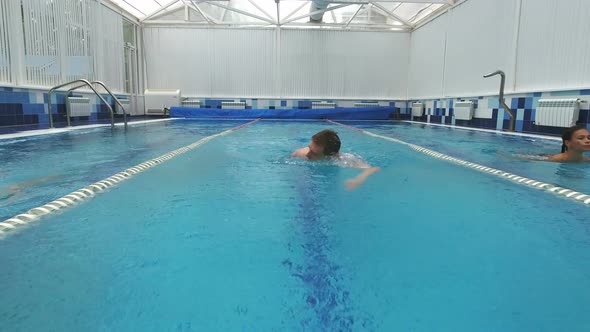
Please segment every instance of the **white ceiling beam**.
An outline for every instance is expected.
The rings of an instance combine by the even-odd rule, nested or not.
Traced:
[[[362,3],[355,12],[348,21],[345,26],[346,27],[348,27],[354,19],[362,9],[364,6]]]
[[[407,3],[426,3],[445,4],[449,4],[453,5],[460,0],[378,0],[384,3],[393,2],[400,3],[398,2]],[[322,0],[325,2],[332,4],[367,4],[371,1],[367,0]],[[283,1],[291,1],[289,2],[300,1],[307,2],[311,0],[280,0]],[[228,1],[226,0],[210,0],[213,1]]]
[[[192,0],[190,0],[190,2],[189,6],[193,6],[191,7],[198,12],[202,17],[210,23],[217,24],[221,23],[217,20],[213,18],[206,13],[199,7],[198,3]],[[181,0],[184,1],[186,0]]]
[[[204,1],[207,3],[211,5],[226,9],[230,11],[236,12],[243,15],[261,20],[270,24],[276,24],[276,21],[257,15],[238,9],[216,3],[216,1],[210,1],[212,0],[208,1]]]
[[[308,5],[310,3],[305,2],[301,2],[303,3],[299,6],[283,19],[286,20],[287,20],[302,9],[304,7]],[[286,0],[282,0],[284,1]],[[280,21],[280,18],[279,19]],[[280,22],[279,23],[280,25]]]
[[[286,24],[304,18],[309,17],[316,14],[322,14],[326,12],[349,6],[351,4],[341,4],[339,5],[338,5],[323,9],[311,12],[304,15],[302,15],[283,21],[280,22],[280,24]]]
[[[274,16],[273,18],[269,13],[259,6],[256,2],[256,0],[249,0],[247,1],[251,4],[271,20],[274,20]]]
[[[371,1],[371,4],[379,9],[385,13],[390,17],[400,22],[406,26],[412,28],[413,26],[411,23],[396,15],[390,12],[389,11],[388,9],[377,3]]]
[[[147,15],[147,14],[137,8],[125,0],[122,0],[123,2],[131,7],[137,11],[145,16]]]
[[[174,0],[172,1],[166,5],[161,7],[161,8],[147,16],[140,20],[140,22],[142,22],[146,20],[148,20],[156,16],[164,11],[167,11],[168,8],[173,5],[179,2],[179,0]]]

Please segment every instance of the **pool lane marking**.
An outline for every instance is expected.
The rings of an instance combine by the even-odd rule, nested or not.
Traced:
[[[12,233],[17,229],[30,223],[38,220],[42,217],[58,211],[62,211],[68,208],[93,198],[96,194],[113,187],[122,182],[138,174],[186,152],[190,151],[216,138],[230,134],[254,123],[260,121],[260,118],[216,134],[205,137],[193,143],[169,152],[161,156],[149,160],[129,168],[121,172],[77,190],[53,201],[41,206],[33,208],[24,213],[19,214],[1,222],[0,223],[0,239],[3,239],[8,233]]]
[[[515,183],[549,192],[569,199],[590,207],[590,195],[578,192],[570,189],[557,186],[521,176],[500,170],[488,167],[456,158],[413,144],[394,138],[380,135],[358,128],[327,119],[327,122],[348,128],[375,138],[379,138],[407,146],[414,150],[438,159],[442,159],[455,164],[471,168],[483,173],[488,173],[511,181]]]

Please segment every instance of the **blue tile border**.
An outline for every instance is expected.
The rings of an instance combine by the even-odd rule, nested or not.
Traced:
[[[425,100],[400,101],[367,99],[351,100],[323,99],[283,99],[261,98],[202,98],[202,108],[221,108],[221,102],[246,102],[248,109],[312,109],[312,101],[334,102],[339,107],[352,107],[354,103],[378,103],[382,106],[388,105],[395,108],[396,118],[411,119],[411,102],[420,101],[426,104],[426,115],[416,121],[458,125],[470,127],[502,130],[507,128],[509,116],[499,105],[497,96],[478,96],[476,97],[431,99]],[[46,112],[47,92],[42,90],[7,87],[0,87],[0,126],[29,125],[48,125],[48,116]],[[538,99],[544,96],[578,97],[590,95],[590,89],[549,92],[538,92],[505,96],[505,101],[516,114],[516,131],[553,135],[561,129],[539,127],[534,124]],[[476,109],[491,110],[492,119],[475,118],[467,122],[455,120],[453,105],[457,100],[472,100]],[[65,93],[56,93],[52,101],[53,118],[57,121],[65,121]],[[104,105],[95,104],[94,111],[87,119],[83,118],[77,120],[91,123],[107,119],[109,115]],[[589,125],[590,121],[590,109],[581,109],[578,123]],[[112,103],[110,96],[105,96],[108,102]]]

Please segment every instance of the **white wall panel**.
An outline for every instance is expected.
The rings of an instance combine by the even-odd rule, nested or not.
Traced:
[[[123,27],[123,18],[117,13],[106,7],[101,7],[100,19],[100,33],[98,36],[99,51],[96,52],[97,56],[96,64],[98,68],[96,78],[106,84],[112,91],[121,92],[125,91],[123,75],[124,74]]]
[[[305,30],[283,30],[281,36],[280,62],[281,66],[281,97],[308,98],[406,98],[406,88],[409,51],[409,33],[366,32]]]
[[[157,89],[180,88],[185,95],[224,97],[344,98],[405,98],[409,49],[409,33],[290,30],[282,30],[278,37],[276,30],[187,28],[179,27],[148,27],[144,29],[148,83],[148,88]]]
[[[147,78],[147,89],[181,89],[183,95],[230,97],[276,96],[276,88],[274,81],[275,60],[274,51],[275,34],[273,30],[209,29],[203,28],[149,28],[143,29],[146,54]],[[177,45],[184,45],[180,49]]]
[[[506,92],[512,91],[510,82],[514,82],[514,51],[513,40],[517,27],[515,14],[518,0],[469,0],[456,7],[448,14],[449,26],[447,35],[446,60],[444,79],[445,88],[443,92],[445,96],[460,96],[497,93],[499,84],[498,78],[483,79],[483,75],[499,69],[503,70],[507,77]]]
[[[10,68],[9,36],[10,31],[9,20],[8,16],[10,11],[8,1],[4,0],[0,0],[0,82],[4,82],[7,83],[11,81]]]
[[[522,10],[517,61],[517,91],[531,91],[553,89],[581,88],[590,86],[590,25],[587,20],[590,12],[590,1],[584,0],[522,0]]]
[[[218,97],[242,97],[255,96],[259,97],[276,96],[277,92],[274,74],[276,69],[275,60],[275,32],[271,30],[213,29],[208,31],[210,38],[209,49],[210,53],[211,81],[212,92]]]
[[[146,89],[181,89],[183,95],[196,95],[209,96],[211,92],[211,70],[208,53],[209,37],[205,30],[185,28],[181,29],[167,28],[144,28],[144,44],[147,79]],[[183,45],[182,49],[177,47],[177,45]]]
[[[446,36],[448,27],[448,14],[443,16],[414,31],[411,36],[410,49],[410,62],[408,80],[408,98],[413,99],[439,97],[443,95],[443,86],[445,59]]]

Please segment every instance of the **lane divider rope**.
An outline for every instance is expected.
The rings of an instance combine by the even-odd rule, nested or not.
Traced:
[[[414,150],[438,159],[444,160],[449,162],[476,170],[483,173],[488,173],[513,182],[519,184],[538,189],[555,194],[585,205],[590,207],[590,195],[539,181],[496,169],[484,166],[476,163],[470,162],[449,156],[435,151],[394,138],[380,135],[358,128],[327,119],[327,122],[348,128],[373,137],[382,139],[407,146]]]
[[[205,137],[189,145],[177,149],[160,156],[131,167],[121,172],[77,190],[53,201],[41,206],[33,208],[24,213],[19,214],[1,222],[0,223],[0,239],[4,238],[7,234],[13,232],[19,228],[50,214],[67,209],[92,198],[97,194],[115,186],[120,183],[142,172],[173,158],[196,148],[216,138],[230,134],[254,123],[260,121],[260,118],[216,134]]]

